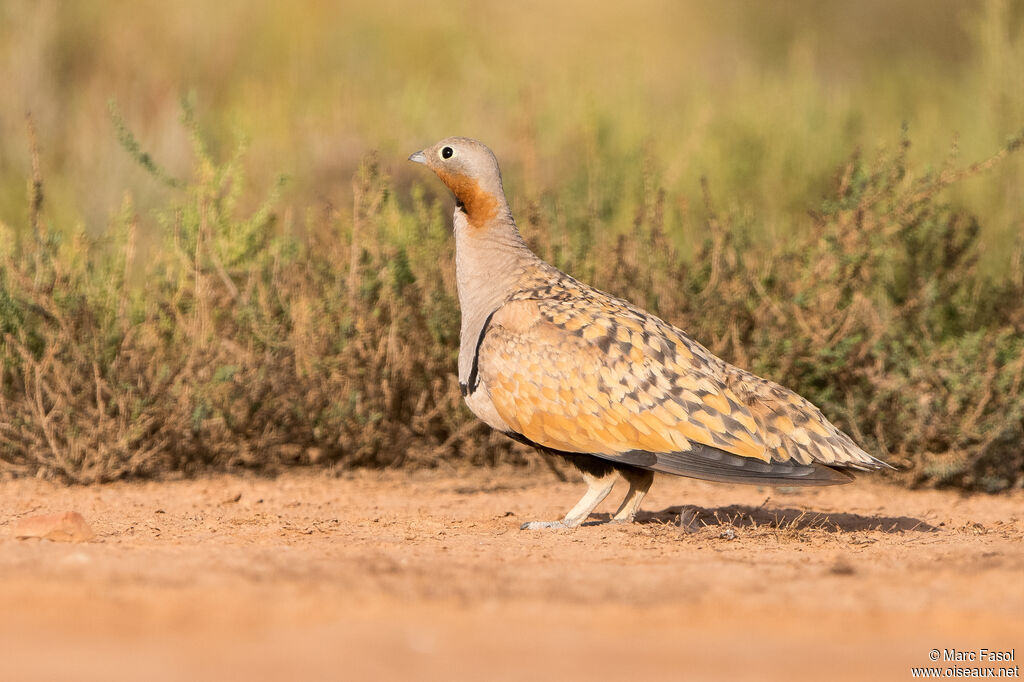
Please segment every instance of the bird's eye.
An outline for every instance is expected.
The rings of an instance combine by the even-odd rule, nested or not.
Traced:
[[[455,151],[450,147],[446,146],[441,151],[441,155],[444,159],[448,159],[452,157]]]

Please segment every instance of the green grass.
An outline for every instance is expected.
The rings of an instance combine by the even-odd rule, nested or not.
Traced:
[[[396,465],[460,458],[482,463],[523,456],[473,423],[453,382],[457,323],[447,194],[405,156],[448,133],[480,137],[499,153],[514,214],[528,240],[546,257],[578,277],[653,309],[725,357],[805,393],[873,452],[903,467],[900,481],[994,490],[1024,484],[1021,446],[1023,156],[1015,153],[1024,121],[1024,3],[666,3],[651,1],[628,8],[457,3],[416,10],[392,1],[359,6],[238,4],[0,4],[0,77],[19,95],[0,104],[0,330],[0,469],[79,481],[240,466],[266,470],[292,463]],[[26,124],[26,108],[35,122],[37,177]]]

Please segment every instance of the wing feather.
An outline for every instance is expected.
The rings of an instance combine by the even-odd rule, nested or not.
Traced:
[[[779,386],[723,362],[679,330],[616,299],[590,289],[589,296],[570,299],[521,297],[496,310],[477,351],[480,376],[498,413],[520,437],[547,449],[572,453],[585,453],[665,472],[719,480],[762,482],[780,479],[811,484],[844,483],[849,477],[828,467],[839,466],[869,469],[884,465],[860,449],[809,402]]]

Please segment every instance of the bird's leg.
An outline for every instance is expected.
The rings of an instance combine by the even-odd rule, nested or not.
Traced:
[[[654,477],[654,472],[647,470],[636,469],[620,471],[622,475],[629,484],[629,489],[621,505],[611,520],[612,523],[632,523],[642,501],[652,484]]]
[[[589,515],[592,511],[610,492],[615,482],[618,473],[613,471],[600,477],[583,472],[583,476],[588,487],[587,491],[577,504],[568,512],[562,521],[553,521],[547,522],[539,521],[524,523],[520,529],[565,528],[573,528],[579,526]]]

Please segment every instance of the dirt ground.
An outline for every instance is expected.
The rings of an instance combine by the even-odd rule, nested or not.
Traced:
[[[131,483],[69,488],[34,480],[0,482],[0,680],[343,680],[754,679],[911,679],[911,666],[928,666],[931,649],[1015,650],[1015,665],[1024,654],[1024,494],[966,496],[946,491],[906,491],[863,477],[850,486],[821,489],[767,489],[658,477],[636,525],[590,525],[575,530],[519,531],[522,521],[560,517],[583,491],[579,481],[563,482],[540,468],[407,473],[359,472],[338,477],[316,472],[292,473],[273,479],[224,476],[184,481]],[[80,511],[97,534],[95,542],[76,544],[13,538],[13,523],[24,516],[72,510]],[[607,519],[622,492],[618,486],[592,519]]]

